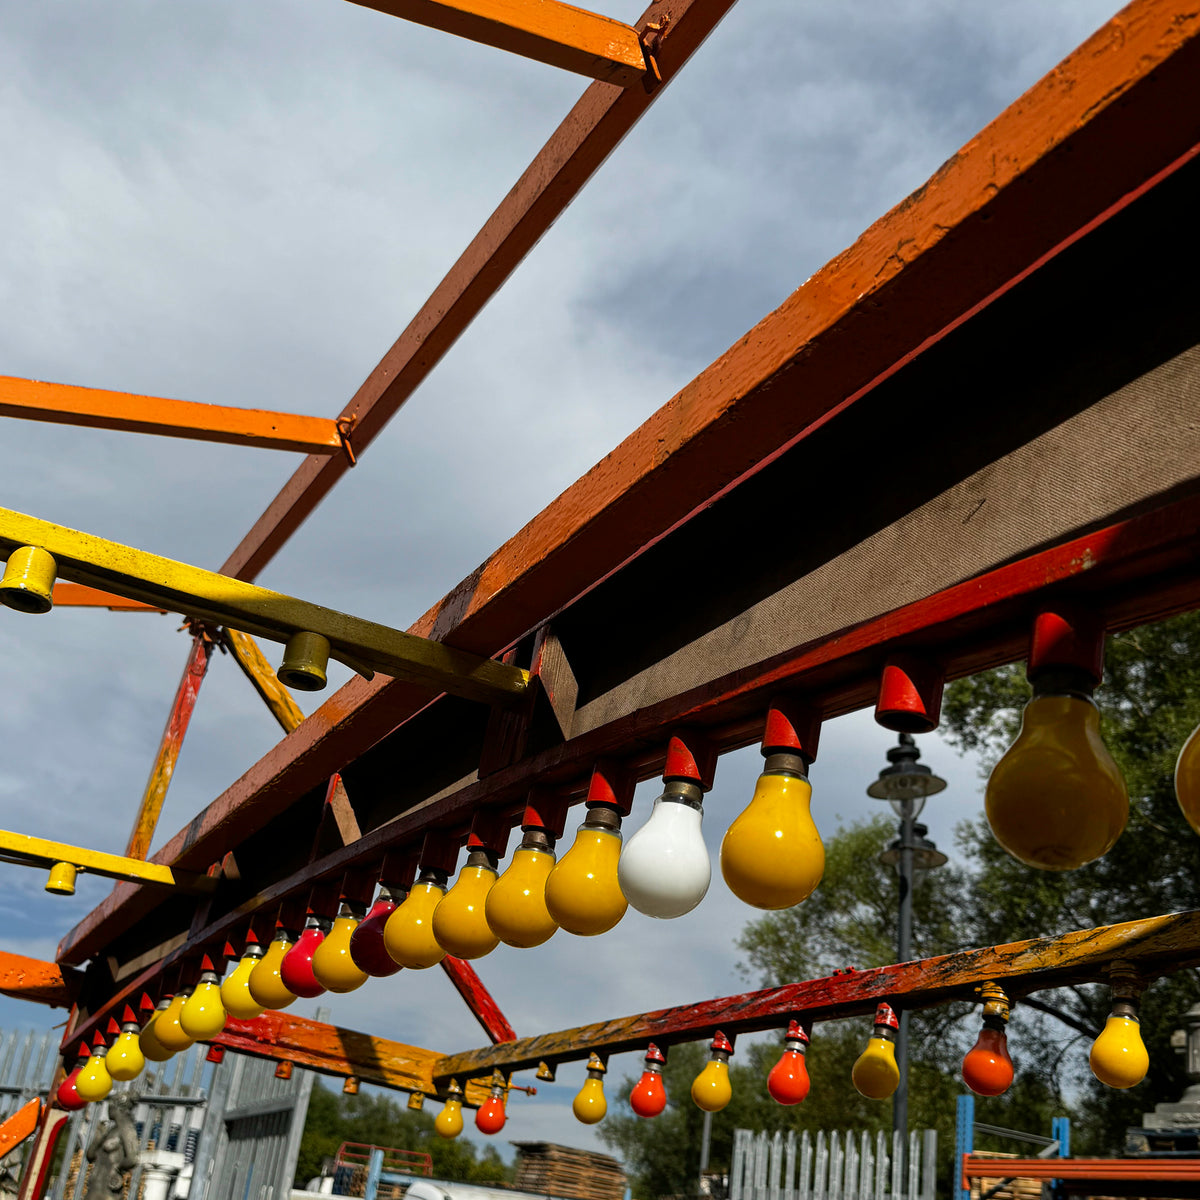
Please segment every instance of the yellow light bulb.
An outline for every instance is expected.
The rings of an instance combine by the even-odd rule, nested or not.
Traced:
[[[691,1088],[691,1097],[698,1107],[707,1112],[718,1112],[725,1108],[733,1097],[728,1064],[717,1060],[709,1061],[693,1082]]]
[[[866,1048],[856,1061],[852,1070],[852,1082],[860,1094],[869,1099],[881,1100],[886,1099],[894,1093],[899,1083],[899,1069],[896,1061],[893,1041],[880,1035],[869,1038]]]
[[[1128,817],[1128,794],[1125,784],[1100,735],[1098,710],[1088,697],[1074,694],[1035,695],[1024,710],[1020,735],[995,767],[987,784],[985,803],[987,818],[997,841],[1009,854],[1030,866],[1048,870],[1073,870],[1104,855],[1121,835]]]
[[[1140,1033],[1140,1022],[1132,1013],[1114,1013],[1107,1018],[1105,1027],[1091,1047],[1089,1062],[1093,1073],[1100,1082],[1111,1088],[1124,1089],[1134,1087],[1144,1079],[1149,1067],[1149,1058]]]
[[[280,930],[276,934],[263,957],[250,972],[248,986],[252,999],[265,1009],[283,1010],[297,998],[283,983],[280,972],[280,967],[283,959],[294,943],[290,933]]]
[[[228,1015],[239,1020],[249,1020],[261,1015],[266,1008],[255,1000],[249,989],[250,976],[263,957],[263,950],[255,944],[247,947],[247,950],[234,969],[221,984],[221,1001]]]
[[[350,938],[361,922],[362,912],[355,912],[351,906],[343,904],[329,932],[313,954],[312,971],[318,982],[331,992],[342,994],[353,991],[364,984],[369,977],[353,960],[350,951]]]
[[[140,1047],[139,1030],[136,1021],[122,1022],[121,1032],[105,1055],[105,1066],[112,1079],[116,1081],[128,1081],[136,1078],[144,1068],[146,1059]]]
[[[552,870],[546,882],[545,899],[549,914],[559,926],[576,935],[595,936],[612,929],[625,915],[628,903],[619,885],[617,872],[622,846],[618,815],[612,808],[596,807],[580,827],[572,846]]]
[[[414,969],[430,968],[442,961],[446,952],[436,940],[432,926],[433,913],[444,895],[444,872],[424,872],[402,904],[390,915],[384,929],[384,944],[391,957],[403,967]]]
[[[454,885],[439,902],[433,914],[432,927],[435,938],[446,952],[462,959],[473,959],[485,956],[498,946],[499,939],[489,926],[486,916],[486,900],[497,879],[493,856],[486,850],[472,849]]]
[[[146,1061],[163,1062],[168,1060],[175,1052],[162,1045],[156,1036],[155,1029],[158,1019],[169,1007],[169,1000],[163,999],[158,1005],[139,1036],[139,1047]]]
[[[226,1020],[226,1012],[222,1003],[219,981],[211,960],[206,957],[203,961],[203,967],[200,979],[180,1011],[180,1023],[184,1032],[195,1040],[208,1040],[216,1036],[223,1030]]]
[[[172,1054],[186,1049],[192,1045],[195,1039],[188,1035],[181,1025],[180,1016],[185,1003],[190,994],[190,989],[176,993],[172,998],[167,1008],[155,1020],[154,1035],[162,1046]]]
[[[1175,768],[1175,784],[1177,799],[1184,816],[1195,832],[1200,833],[1200,726],[1189,737],[1181,751]]]
[[[821,881],[825,862],[824,846],[810,813],[812,789],[807,779],[795,774],[773,771],[768,760],[766,772],[759,776],[751,803],[731,824],[722,841],[720,856],[722,874],[731,891],[747,904],[770,910],[789,908],[807,899]]]
[[[452,1081],[447,1099],[443,1108],[434,1121],[435,1132],[440,1137],[447,1139],[455,1138],[462,1132],[464,1125],[462,1110],[462,1093],[456,1081]]]
[[[94,1102],[104,1099],[112,1089],[113,1080],[106,1066],[104,1053],[95,1052],[87,1059],[76,1078],[76,1089],[80,1098],[88,1102]]]
[[[574,1098],[572,1108],[575,1117],[582,1123],[590,1125],[595,1124],[603,1119],[607,1111],[607,1104],[603,1089],[603,1078],[606,1068],[599,1056],[594,1053],[589,1057],[587,1077],[583,1085]]]
[[[555,864],[555,855],[542,831],[530,831],[514,854],[509,865],[489,891],[485,906],[485,915],[489,926],[500,940],[513,947],[530,948],[545,943],[559,928],[546,907],[545,893],[546,881]]]

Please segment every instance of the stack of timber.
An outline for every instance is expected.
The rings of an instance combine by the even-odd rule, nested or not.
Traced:
[[[516,1190],[578,1200],[622,1200],[626,1186],[626,1177],[620,1163],[610,1156],[545,1142],[516,1142],[518,1157],[514,1186]]]
[[[971,1200],[978,1200],[995,1188],[1009,1177],[1003,1173],[1002,1163],[1004,1159],[1020,1157],[1016,1154],[1003,1152],[975,1150],[970,1154],[973,1159],[997,1159],[997,1175],[993,1177],[983,1177],[971,1180]],[[992,1194],[989,1200],[1040,1200],[1042,1193],[1042,1181],[1028,1178],[1014,1178]]]

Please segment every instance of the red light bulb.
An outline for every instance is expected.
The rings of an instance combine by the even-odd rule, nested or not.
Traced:
[[[976,1043],[966,1054],[962,1063],[962,1078],[971,1091],[982,1096],[997,1096],[1006,1091],[1013,1081],[1014,1069],[1007,1047],[1005,1028],[1009,1015],[1009,1004],[1003,991],[996,984],[985,984],[981,990],[983,1002],[983,1026]]]
[[[629,1098],[630,1106],[637,1115],[644,1118],[652,1118],[661,1114],[668,1102],[662,1074],[662,1066],[665,1062],[665,1057],[656,1045],[649,1043],[644,1060],[645,1066],[643,1074],[632,1090]]]
[[[482,1133],[490,1135],[496,1134],[502,1130],[506,1121],[506,1116],[504,1100],[504,1089],[502,1085],[494,1085],[488,1098],[476,1112],[475,1121],[476,1128]]]
[[[810,1078],[807,1070],[805,1057],[809,1036],[797,1021],[791,1020],[785,1036],[785,1050],[780,1059],[770,1071],[767,1082],[768,1091],[774,1100],[783,1105],[795,1105],[804,1101],[810,1091]]]
[[[316,978],[312,966],[313,954],[326,936],[328,922],[323,918],[309,914],[305,927],[296,943],[283,958],[280,967],[280,977],[285,988],[297,996],[305,998],[315,998],[327,990]]]
[[[75,1066],[65,1077],[56,1092],[56,1103],[66,1111],[77,1111],[86,1107],[87,1101],[79,1096],[76,1086],[76,1080],[90,1053],[86,1043],[81,1042],[79,1049]]]
[[[350,936],[350,957],[359,968],[374,977],[386,977],[394,974],[402,968],[391,958],[384,944],[383,930],[388,918],[395,910],[403,894],[397,895],[390,889],[384,886],[368,913]]]

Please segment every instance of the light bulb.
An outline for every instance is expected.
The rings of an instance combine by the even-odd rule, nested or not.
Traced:
[[[1113,1089],[1127,1089],[1135,1086],[1143,1080],[1149,1068],[1149,1058],[1141,1036],[1131,973],[1118,967],[1113,970],[1114,994],[1112,1008],[1103,1030],[1092,1045],[1089,1060],[1092,1072],[1100,1082]]]
[[[530,828],[525,830],[522,842],[515,852],[509,865],[489,891],[485,906],[485,914],[488,924],[501,942],[517,948],[529,948],[543,944],[557,931],[558,925],[548,911],[546,899],[547,880],[555,866],[555,853],[543,829]]]
[[[868,1099],[882,1100],[892,1096],[899,1084],[899,1070],[895,1056],[894,1043],[899,1022],[894,1012],[888,1004],[882,1003],[877,1007],[874,1030],[866,1048],[856,1061],[852,1070],[852,1081],[857,1091]]]
[[[331,992],[341,994],[353,991],[365,983],[370,976],[352,960],[350,945],[351,939],[364,914],[363,908],[343,901],[331,929],[317,948],[312,959],[312,970],[317,981]]]
[[[476,959],[489,954],[500,942],[488,923],[485,909],[489,892],[497,881],[495,853],[481,847],[472,847],[454,885],[437,904],[432,917],[433,934],[440,946],[448,953],[462,959]]]
[[[78,1111],[86,1106],[87,1101],[79,1095],[76,1084],[78,1076],[90,1055],[87,1045],[81,1042],[75,1064],[68,1072],[56,1091],[55,1098],[57,1105],[67,1111]]]
[[[745,903],[767,910],[787,909],[807,899],[821,881],[825,862],[824,847],[810,812],[812,790],[807,778],[805,760],[797,753],[778,753],[767,756],[764,773],[759,776],[751,803],[732,823],[724,835],[720,852],[721,872],[731,891]]]
[[[606,1071],[604,1063],[596,1053],[591,1052],[587,1066],[587,1078],[574,1099],[572,1109],[575,1116],[580,1122],[588,1125],[597,1123],[603,1119],[607,1111],[607,1104],[603,1089],[603,1077]]]
[[[1189,737],[1183,746],[1176,764],[1174,779],[1177,799],[1184,816],[1195,832],[1200,833],[1200,726]]]
[[[384,941],[384,929],[388,919],[406,895],[402,889],[383,886],[370,911],[350,936],[350,954],[355,964],[372,977],[388,977],[398,972],[402,967],[388,954]]]
[[[418,881],[405,900],[388,918],[384,932],[384,942],[390,956],[402,966],[412,969],[424,969],[437,965],[445,956],[446,952],[437,941],[432,928],[433,913],[444,895],[446,872],[438,869],[422,870]]]
[[[503,1084],[494,1082],[489,1096],[476,1112],[475,1121],[476,1128],[481,1132],[488,1135],[496,1134],[502,1130],[506,1121],[505,1100],[505,1089]]]
[[[326,990],[313,972],[313,955],[325,939],[330,924],[328,919],[314,914],[309,914],[302,932],[295,944],[284,956],[280,964],[280,977],[284,987],[297,996],[305,998],[316,998]]]
[[[176,993],[172,998],[167,1008],[155,1018],[154,1035],[161,1046],[173,1054],[189,1048],[195,1040],[183,1029],[180,1018],[186,1000],[190,997],[191,989],[187,988]]]
[[[767,1083],[768,1092],[774,1100],[783,1105],[795,1105],[803,1102],[810,1090],[810,1079],[806,1064],[806,1050],[809,1040],[807,1032],[797,1021],[791,1020],[786,1033],[784,1053],[769,1073]]]
[[[702,815],[702,791],[697,783],[671,779],[655,803],[649,820],[630,838],[621,855],[618,874],[621,889],[630,904],[645,915],[657,918],[675,918],[695,909],[707,892],[711,876],[709,856],[701,833]]]
[[[732,1091],[728,1063],[733,1050],[732,1045],[721,1031],[717,1031],[711,1044],[709,1061],[691,1084],[691,1096],[695,1104],[705,1112],[718,1112],[725,1108],[732,1098]]]
[[[1027,865],[1047,870],[1071,870],[1103,856],[1117,840],[1127,823],[1129,803],[1125,781],[1101,738],[1098,711],[1091,697],[1096,679],[1077,667],[1046,665],[1036,668],[1031,654],[1030,666],[1034,695],[1024,710],[1019,736],[993,769],[985,794],[985,810],[995,838],[1008,853]]]
[[[104,1099],[111,1092],[113,1080],[105,1065],[103,1049],[103,1039],[97,1035],[97,1041],[93,1048],[93,1053],[84,1063],[76,1077],[75,1084],[77,1094],[86,1104]]]
[[[244,952],[237,965],[221,984],[221,1001],[228,1015],[239,1020],[251,1020],[262,1014],[266,1009],[254,999],[249,986],[250,976],[265,955],[252,930],[248,933]]]
[[[434,1121],[434,1129],[438,1136],[447,1139],[455,1138],[462,1132],[464,1125],[462,1110],[462,1091],[456,1080],[451,1080],[445,1105]]]
[[[620,921],[627,910],[628,902],[618,880],[618,870],[622,848],[619,812],[609,805],[589,806],[586,820],[579,826],[574,843],[549,874],[545,886],[545,904],[551,919],[569,932],[581,936],[595,936],[608,931]]]
[[[644,1070],[639,1080],[632,1090],[629,1098],[630,1106],[637,1115],[644,1118],[653,1118],[662,1113],[668,1103],[662,1071],[666,1058],[655,1044],[649,1043],[644,1060]]]
[[[1008,1052],[1005,1028],[1009,1017],[1009,1005],[1006,995],[998,985],[989,982],[980,989],[983,1002],[983,1026],[975,1044],[962,1061],[962,1079],[971,1090],[980,1096],[997,1096],[1006,1091],[1011,1084],[1014,1076],[1013,1065]]]
[[[131,1007],[125,1005],[120,1032],[113,1045],[107,1052],[105,1058],[105,1066],[114,1081],[128,1081],[134,1079],[143,1070],[146,1060],[139,1043],[139,1024]]]
[[[263,957],[250,973],[248,984],[251,995],[255,1002],[270,1010],[283,1010],[298,997],[283,984],[280,971],[282,961],[295,942],[294,934],[278,928]]]
[[[179,1018],[182,1029],[193,1040],[209,1040],[215,1037],[224,1029],[226,1013],[221,1000],[220,984],[211,959],[205,955],[202,961],[201,974],[198,982],[182,1007]]]
[[[163,998],[159,1002],[139,1037],[139,1046],[146,1061],[165,1062],[176,1052],[162,1045],[156,1034],[155,1029],[158,1019],[168,1010],[170,1003],[170,998]]]

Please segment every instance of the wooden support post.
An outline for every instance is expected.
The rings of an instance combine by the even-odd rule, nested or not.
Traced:
[[[252,637],[240,631],[226,627],[223,632],[225,642],[238,665],[257,691],[285,732],[291,732],[303,721],[304,715],[289,691],[278,679],[273,669]]]

